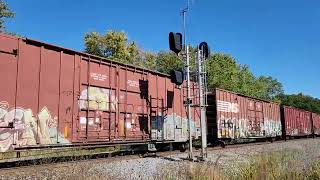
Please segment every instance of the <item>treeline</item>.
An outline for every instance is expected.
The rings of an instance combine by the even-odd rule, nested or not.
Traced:
[[[312,97],[301,94],[295,95],[288,95],[284,94],[283,85],[275,78],[268,76],[255,76],[251,71],[247,65],[238,64],[235,58],[228,54],[220,53],[212,53],[207,61],[208,87],[209,89],[220,88],[240,93],[244,95],[277,102],[314,112],[320,113],[320,100]],[[87,33],[84,38],[85,46],[85,52],[104,57],[124,63],[132,64],[163,73],[168,73],[174,69],[183,69],[183,60],[175,54],[169,51],[162,51],[155,53],[145,51],[137,47],[136,42],[128,40],[126,33],[114,31],[110,31],[104,34],[101,34],[94,32]],[[191,70],[195,71],[195,65],[196,49],[192,46],[190,50],[191,62]]]
[[[0,1],[0,32],[5,32],[5,19],[9,18],[13,18],[15,15],[9,8],[5,1],[1,0]]]
[[[283,94],[283,89],[282,84],[275,79],[269,76],[263,76],[255,77],[247,66],[238,64],[235,59],[231,55],[220,53],[214,53],[207,59],[208,87],[212,89],[217,87],[236,92],[246,95],[269,100],[280,101],[279,97]],[[110,31],[105,34],[99,34],[95,32],[87,33],[84,38],[85,44],[85,52],[115,60],[121,62],[136,65],[164,73],[168,73],[174,69],[183,69],[183,61],[176,55],[168,51],[161,51],[157,53],[146,52],[138,48],[134,41],[129,42],[125,33],[123,32]],[[191,70],[195,70],[196,49],[192,47],[190,50]]]
[[[314,112],[320,113],[320,101],[319,99],[304,95],[302,93],[295,95],[288,95],[284,94],[283,85],[275,78],[268,76],[254,76],[250,69],[245,65],[238,64],[235,58],[228,54],[220,53],[212,53],[207,61],[208,87],[209,89],[220,88],[240,93],[245,95],[281,103]],[[85,48],[85,52],[95,55],[108,58],[119,62],[131,64],[164,73],[168,73],[174,69],[183,69],[183,61],[179,57],[167,50],[161,51],[156,53],[145,51],[137,46],[137,44],[133,41],[128,40],[126,33],[114,31],[108,31],[107,33],[101,34],[94,32],[86,33],[84,38]],[[8,7],[4,0],[0,0],[0,32],[4,32],[15,35],[15,33],[5,31],[5,19],[14,17],[15,15]],[[191,62],[191,70],[195,70],[195,64],[196,50],[193,46],[190,50]]]
[[[312,96],[305,95],[301,93],[294,95],[285,95],[281,96],[282,104],[290,106],[292,106],[314,112],[320,113],[320,99],[311,97]]]

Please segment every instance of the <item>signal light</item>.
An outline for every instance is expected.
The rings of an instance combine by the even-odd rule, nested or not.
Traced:
[[[170,50],[171,50],[177,54],[182,50],[182,34],[180,33],[176,33],[170,32],[169,35],[169,46]]]
[[[203,51],[202,52],[205,58],[208,58],[210,54],[210,50],[207,43],[205,42],[201,42],[199,45],[199,49]]]
[[[171,78],[171,82],[176,84],[177,85],[182,85],[184,80],[184,75],[183,71],[179,70],[172,70],[170,73]]]

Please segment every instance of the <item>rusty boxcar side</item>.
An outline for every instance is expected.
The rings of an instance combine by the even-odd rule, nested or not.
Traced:
[[[314,135],[315,135],[319,136],[320,134],[320,114],[314,113],[312,113],[312,117],[313,131]]]
[[[184,142],[188,139],[186,113],[183,103],[186,93],[184,88],[178,87],[171,82],[168,75],[129,65],[119,63],[91,55],[29,39],[21,38],[0,34],[0,80],[2,84],[0,88],[0,152],[8,151],[16,148],[74,144],[132,142],[148,142],[152,141],[163,142],[167,141],[178,142]],[[192,112],[193,121],[192,130],[195,137],[199,135],[199,116],[195,107]],[[193,88],[192,94],[196,93],[196,88]]]
[[[300,109],[299,109],[292,107],[286,106],[282,106],[281,110],[285,135],[286,137],[305,136],[312,135],[312,123],[311,114],[313,113]]]
[[[207,114],[208,128],[208,135],[214,138],[223,139],[267,138],[272,137],[280,137],[282,134],[280,114],[280,108],[279,104],[274,103],[241,95],[236,93],[220,89],[215,89],[213,93],[208,96],[208,103],[209,105]]]

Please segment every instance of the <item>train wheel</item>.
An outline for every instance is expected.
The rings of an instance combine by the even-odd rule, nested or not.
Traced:
[[[286,135],[285,140],[290,140],[290,138],[291,137],[287,136]]]
[[[188,148],[189,147],[188,143],[183,143],[181,144],[180,145],[180,152],[185,152]]]
[[[272,137],[268,140],[272,143],[275,141],[275,138]]]
[[[222,142],[221,145],[222,148],[225,148],[226,145],[225,142]]]
[[[173,144],[171,143],[169,143],[169,151],[173,151],[174,149]]]

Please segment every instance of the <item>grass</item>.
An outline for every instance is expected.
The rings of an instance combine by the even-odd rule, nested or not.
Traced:
[[[320,161],[319,161],[315,163],[314,163],[310,170],[309,171],[307,178],[308,179],[313,180],[320,179]]]
[[[253,157],[247,162],[238,166],[237,170],[230,172],[226,173],[229,179],[246,180],[248,179],[253,180],[264,179],[269,180],[284,179],[282,180],[289,179],[287,180],[301,179],[305,176],[299,165],[297,158],[299,154],[298,152],[292,152],[275,152],[262,154]]]
[[[284,151],[280,152],[265,153],[250,157],[247,162],[238,163],[235,167],[229,169],[220,167],[216,164],[192,163],[183,168],[171,170],[166,170],[164,174],[158,179],[169,180],[177,179],[186,180],[226,180],[279,180],[277,179],[286,180],[313,180],[320,179],[320,161],[315,161],[308,169],[303,169],[298,159],[299,155],[302,155],[298,152],[290,151]]]
[[[174,163],[163,168],[164,169],[159,169],[159,174],[151,179],[164,180],[277,180],[275,179],[292,180],[300,179],[305,180],[320,180],[320,163],[319,159],[315,160],[311,165],[304,167],[301,162],[301,158],[305,158],[302,152],[296,151],[285,150],[280,152],[275,152],[263,153],[249,157],[243,162],[232,163],[221,165],[216,162],[214,163],[210,162],[201,162],[197,163],[181,162],[178,164]],[[46,178],[53,179],[117,179],[117,177],[108,177],[111,175],[104,174],[101,170],[93,168],[95,163],[70,163],[65,166],[63,165],[58,165],[54,168],[47,169],[44,167],[39,167],[42,169],[36,169],[32,172],[28,171],[24,173],[20,172],[16,176],[20,178],[29,177],[28,174],[33,174],[33,178],[40,179]],[[105,151],[106,149],[95,150],[98,151]]]

